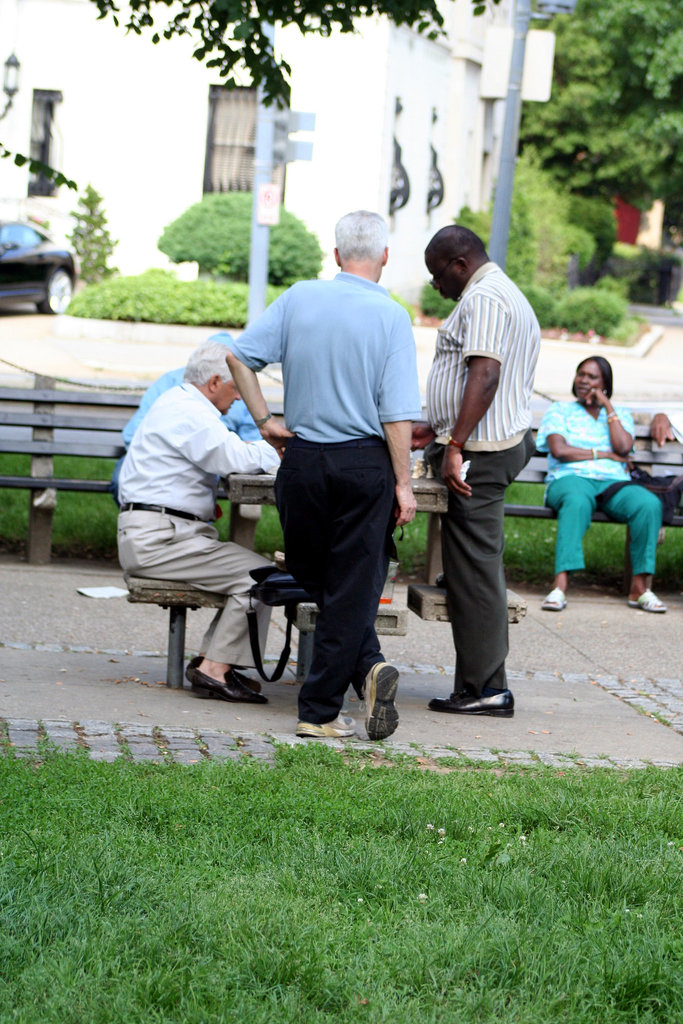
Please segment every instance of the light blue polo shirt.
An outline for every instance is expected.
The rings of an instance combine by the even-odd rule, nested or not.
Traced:
[[[385,436],[381,423],[421,419],[421,403],[417,371],[416,348],[410,319],[406,311],[379,285],[357,275],[341,272],[332,281],[306,281],[296,283],[266,309],[242,335],[228,344],[233,353],[255,372],[272,363],[282,362],[284,389],[284,415],[287,428],[302,438],[315,443],[336,443],[360,437]]]

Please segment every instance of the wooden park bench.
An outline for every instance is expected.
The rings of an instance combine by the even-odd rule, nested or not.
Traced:
[[[30,455],[29,476],[0,471],[0,487],[27,489],[29,493],[29,517],[26,560],[31,564],[45,564],[50,562],[53,518],[60,490],[108,494],[109,480],[93,480],[74,472],[68,477],[55,474],[54,458],[60,455],[115,460],[125,454],[121,431],[138,408],[140,393],[87,390],[80,391],[55,389],[53,378],[36,377],[36,388],[0,387],[0,453]],[[261,508],[252,504],[231,520],[230,539],[251,548]],[[219,497],[225,498],[225,491],[220,490]]]

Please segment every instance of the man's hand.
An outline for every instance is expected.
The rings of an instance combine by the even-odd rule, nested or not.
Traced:
[[[263,439],[272,445],[282,457],[285,449],[287,440],[295,435],[286,428],[282,423],[278,422],[275,418],[270,418],[263,426],[259,428]]]
[[[650,427],[650,435],[661,448],[667,440],[674,441],[674,436],[672,426],[666,414],[662,413],[657,413],[653,418]]]
[[[412,433],[411,450],[423,450],[436,436],[429,423],[425,422],[414,422],[412,426]]]
[[[410,522],[414,519],[416,512],[416,500],[411,485],[409,483],[401,485],[397,484],[395,490],[397,504],[396,517],[396,526],[403,526]]]
[[[470,497],[472,494],[472,489],[469,484],[461,479],[461,473],[463,462],[463,455],[460,449],[452,446],[446,446],[441,469],[441,475],[448,489],[465,497]]]

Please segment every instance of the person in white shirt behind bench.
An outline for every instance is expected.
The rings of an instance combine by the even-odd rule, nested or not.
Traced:
[[[228,595],[226,605],[216,615],[204,637],[200,656],[190,662],[185,673],[196,695],[234,702],[267,703],[258,683],[235,668],[253,665],[246,614],[249,604],[250,570],[269,563],[259,555],[234,543],[220,540],[213,521],[216,517],[216,496],[220,478],[232,473],[276,472],[281,460],[273,447],[265,441],[246,442],[226,429],[220,418],[239,395],[225,361],[225,346],[219,342],[206,341],[189,358],[182,383],[165,392],[156,401],[134,435],[122,467],[119,482],[121,506],[118,522],[118,549],[121,566],[130,575],[183,582],[205,590]],[[255,602],[259,637],[266,636],[271,610]]]

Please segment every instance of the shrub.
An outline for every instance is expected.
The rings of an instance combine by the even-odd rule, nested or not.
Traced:
[[[616,240],[617,223],[613,204],[603,199],[573,194],[569,196],[569,218],[571,223],[587,231],[593,237],[595,244],[594,261],[598,268],[602,267],[611,254]]]
[[[516,166],[507,251],[506,272],[516,282],[531,282],[551,291],[565,288],[570,257],[577,253],[580,266],[586,266],[595,251],[595,243],[589,231],[571,221],[569,210],[569,198],[564,191],[560,190],[549,173],[538,166],[538,160],[532,149],[527,149],[522,154]],[[467,207],[462,207],[455,222],[477,233],[488,247],[490,236],[491,212],[475,212]]]
[[[620,243],[616,243],[612,254],[605,267],[608,274],[627,283],[629,301],[634,303],[655,304],[666,303],[672,299],[677,286],[676,281],[679,274],[680,258],[673,253]]]
[[[117,272],[117,268],[108,266],[108,261],[112,254],[117,243],[112,239],[107,227],[107,219],[102,208],[102,196],[89,184],[83,195],[79,198],[78,209],[70,212],[74,220],[74,231],[67,237],[79,259],[81,280],[87,284],[97,283]]]
[[[520,287],[532,307],[541,327],[554,327],[558,325],[557,308],[558,304],[557,300],[548,290],[536,285],[530,285]]]
[[[626,299],[628,298],[628,282],[624,279],[620,279],[608,275],[601,277],[595,282],[594,287],[615,293]]]
[[[627,311],[627,302],[621,297],[608,290],[591,288],[579,288],[566,293],[558,302],[557,308],[558,326],[564,326],[568,331],[586,333],[592,329],[599,335],[608,336],[625,318]]]
[[[390,293],[391,298],[405,309],[408,313],[412,322],[415,318],[416,312],[415,307],[400,296],[393,292]]]
[[[425,283],[421,291],[420,298],[420,304],[421,310],[424,315],[438,318],[442,320],[446,319],[450,314],[455,306],[455,301],[445,298],[428,283]]]
[[[244,327],[247,321],[248,285],[241,283],[219,283],[210,281],[179,282],[171,272],[160,270],[150,270],[138,276],[114,278],[86,288],[72,299],[68,309],[70,316],[127,321],[234,327]],[[266,301],[271,303],[284,289],[268,286]]]
[[[192,206],[165,228],[158,242],[158,248],[176,263],[191,261],[197,262],[202,273],[223,275],[235,281],[248,281],[252,208],[252,194],[232,192],[220,194],[209,194]],[[289,285],[297,280],[317,278],[322,266],[322,252],[316,237],[308,231],[300,220],[282,208],[280,216],[280,224],[270,229],[269,262],[268,278],[270,283]]]
[[[566,224],[563,229],[565,251],[578,257],[578,266],[579,270],[585,270],[593,259],[596,251],[596,243],[594,238],[588,231],[581,227],[573,224]]]

